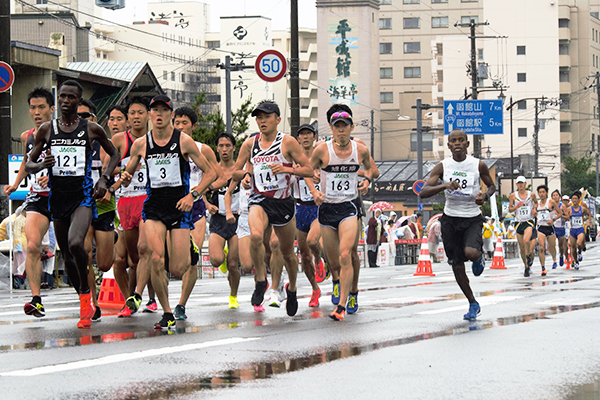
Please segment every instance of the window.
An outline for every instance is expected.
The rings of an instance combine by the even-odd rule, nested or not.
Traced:
[[[99,52],[97,52],[97,58],[101,58],[101,53]]]
[[[461,0],[461,2],[478,2],[478,0]]]
[[[421,1],[419,0],[403,0],[403,3],[406,4],[417,4]]]
[[[186,82],[185,78],[185,74],[183,72],[181,75],[181,82],[184,83]]]
[[[431,0],[432,4],[439,3],[446,3],[449,1],[447,0],[432,0],[432,2]]]
[[[420,78],[421,76],[421,67],[405,67],[404,70],[404,78]]]
[[[518,137],[527,137],[527,128],[518,128]]]
[[[36,4],[48,4],[48,1],[46,0],[37,0]]]
[[[423,151],[432,151],[433,149],[433,144],[434,134],[432,133],[422,133],[422,143]],[[417,151],[417,133],[411,133],[411,151]]]
[[[569,55],[569,41],[567,40],[559,40],[559,55]]]
[[[437,70],[436,75],[437,73],[437,81],[439,82],[443,82],[443,70]]]
[[[393,68],[391,67],[386,67],[384,68],[380,68],[380,79],[388,79],[393,78]]]
[[[526,100],[522,100],[518,102],[518,107],[516,107],[520,110],[525,110],[527,109],[527,105]]]
[[[568,121],[561,121],[560,124],[560,132],[571,132],[571,123]],[[562,156],[562,144],[561,146],[561,158]]]
[[[380,43],[380,54],[391,54],[392,52],[392,43]]]
[[[382,29],[392,29],[391,18],[382,18],[384,19],[379,19],[379,28]]]
[[[461,19],[461,24],[470,24],[471,20],[473,20],[477,25],[478,21],[478,16],[462,16]]]
[[[404,45],[404,53],[420,53],[420,42],[405,42]]]
[[[526,55],[526,46],[517,46],[516,49],[517,55]]]
[[[103,59],[107,59],[107,54],[103,54]]]
[[[517,82],[526,82],[526,73],[517,73]]]
[[[432,17],[432,28],[447,28],[448,26],[448,17]]]
[[[478,49],[478,60],[483,61],[484,59],[484,49]]]
[[[403,21],[403,25],[404,29],[416,29],[420,28],[420,19],[418,18],[404,18]]]
[[[598,19],[600,19],[599,16],[600,15],[599,12],[590,12],[590,15],[595,18]]]
[[[206,47],[213,49],[215,48],[219,48],[220,46],[220,41],[218,40],[216,41],[206,41]]]
[[[438,55],[443,55],[443,44],[441,43],[436,43],[436,50]]]
[[[570,73],[569,68],[565,67],[560,67],[559,70],[559,82],[570,82]]]
[[[391,0],[380,0],[380,4],[391,4]]]
[[[168,72],[163,70],[163,80],[167,81],[168,79]]]
[[[393,103],[393,93],[391,92],[380,92],[380,103]]]
[[[558,20],[559,28],[568,28],[569,26],[569,19],[566,19],[562,18]]]
[[[570,107],[570,95],[568,94],[561,94],[560,97],[561,102],[560,107],[560,109],[569,109]]]
[[[171,72],[171,81],[175,81],[175,72]]]

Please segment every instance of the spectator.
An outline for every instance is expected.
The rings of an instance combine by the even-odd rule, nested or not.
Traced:
[[[483,234],[482,232],[483,240],[483,250],[487,255],[489,260],[493,258],[494,246],[492,239],[493,233],[493,229],[492,220],[486,217],[486,222],[484,222],[483,227]]]
[[[437,257],[439,244],[441,237],[441,224],[439,219],[430,225],[427,238],[429,250],[430,255],[435,263],[439,262],[438,255]]]
[[[417,222],[418,234],[418,238],[422,238],[423,236],[423,217],[421,212],[417,212],[416,214]]]
[[[378,220],[374,215],[368,220],[367,241],[367,251],[369,263],[370,268],[375,268],[379,267],[377,264],[377,256],[378,248],[380,237],[380,225]]]
[[[390,212],[389,220],[387,221],[391,221],[395,224],[397,218],[397,214],[393,211]]]
[[[414,238],[418,239],[422,239],[421,238],[422,226],[420,231],[418,224],[418,219],[417,215],[413,215],[410,217],[410,221],[408,225],[412,233]]]
[[[514,225],[514,221],[511,221],[507,229],[507,233],[506,235],[507,239],[515,239],[516,237],[516,230]]]
[[[387,235],[387,239],[390,244],[390,253],[391,257],[395,257],[396,249],[395,240],[396,242],[397,237],[395,233],[396,230],[395,225],[395,221],[390,218],[385,226],[385,230]]]
[[[25,235],[25,208],[23,204],[10,216],[4,219],[0,224],[0,240],[9,240],[12,236],[13,242],[13,276],[13,288],[19,289],[24,285],[26,273],[25,272],[25,261],[27,257],[27,239]]]

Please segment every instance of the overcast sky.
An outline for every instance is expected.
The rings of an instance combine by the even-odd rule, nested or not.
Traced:
[[[272,30],[283,30],[289,28],[290,22],[290,0],[205,0],[198,2],[208,3],[210,6],[210,32],[218,32],[220,29],[220,16],[226,16],[257,15],[272,18]],[[120,23],[128,24],[135,20],[145,20],[147,15],[147,4],[150,2],[160,2],[156,0],[127,0],[125,8],[117,11],[103,10],[103,18]],[[299,27],[304,28],[316,28],[316,13],[315,0],[298,0],[299,18]]]

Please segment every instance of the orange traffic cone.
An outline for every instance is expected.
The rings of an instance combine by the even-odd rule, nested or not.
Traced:
[[[489,269],[507,269],[505,265],[505,262],[503,254],[503,248],[501,238],[498,238],[497,244],[495,250],[491,268]]]
[[[572,258],[571,255],[570,244],[567,248],[567,254],[565,257],[565,265],[566,265],[565,269],[567,270],[571,269]]]
[[[116,309],[118,310],[122,308],[125,302],[125,299],[121,293],[119,288],[114,277],[112,266],[109,271],[103,274],[103,279],[98,300],[98,303],[101,308]]]
[[[418,261],[417,270],[414,276],[435,276],[432,271],[432,267],[430,255],[427,243],[427,237],[423,237]]]

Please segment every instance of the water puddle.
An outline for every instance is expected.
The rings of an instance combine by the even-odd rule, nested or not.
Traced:
[[[600,399],[600,375],[595,381],[572,388],[572,392],[564,400],[596,400]]]

